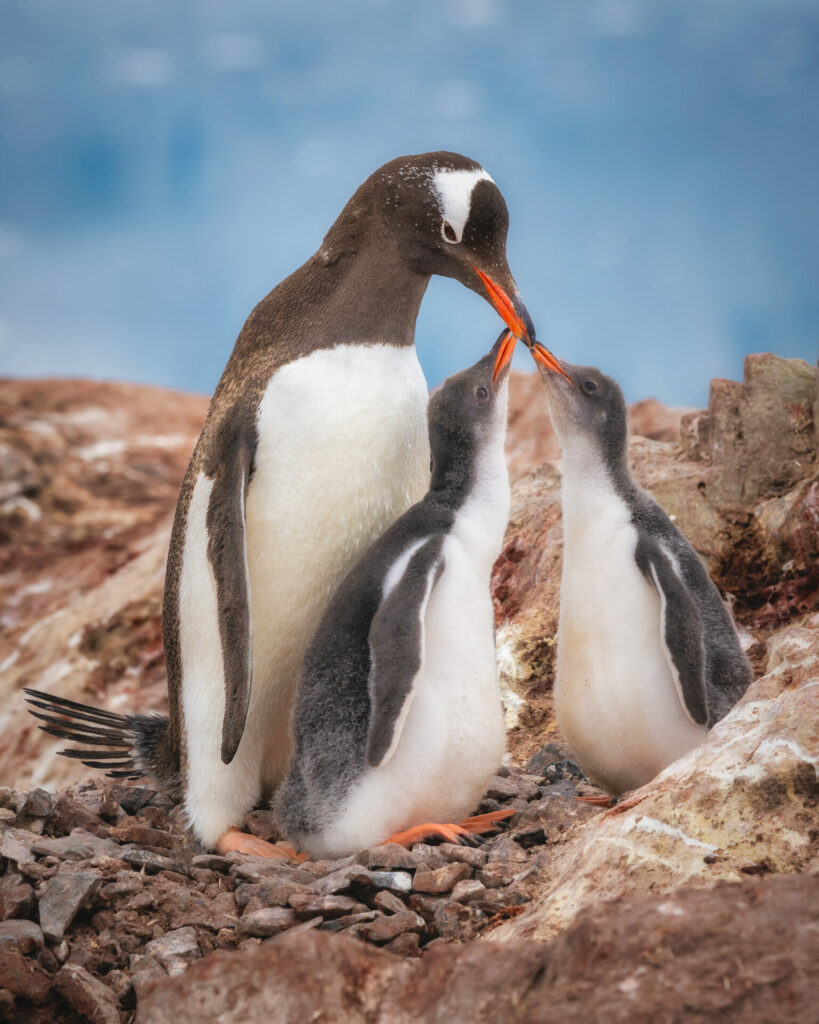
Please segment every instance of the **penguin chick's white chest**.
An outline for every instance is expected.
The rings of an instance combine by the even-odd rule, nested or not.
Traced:
[[[576,759],[591,780],[616,794],[643,784],[678,757],[697,745],[705,734],[705,727],[694,724],[683,708],[662,643],[660,598],[641,573],[634,557],[638,538],[627,503],[619,496],[604,468],[572,470],[564,457],[563,502],[564,548],[557,661],[556,702],[558,724]]]
[[[307,847],[314,856],[336,856],[372,846],[389,835],[426,821],[456,822],[474,811],[505,751],[505,728],[497,677],[493,610],[489,586],[492,566],[500,550],[509,512],[509,486],[501,439],[478,468],[478,478],[470,496],[456,514],[455,521],[443,544],[443,571],[432,592],[424,616],[423,659],[397,745],[381,766],[367,769],[348,794],[336,823]]]
[[[429,473],[429,452],[426,421],[427,387],[414,348],[377,344],[349,345],[318,351],[283,366],[271,380],[260,404],[257,423],[258,441],[246,503],[248,566],[250,579],[254,673],[250,719],[266,697],[288,708],[306,644],[338,583],[375,538],[426,491]],[[289,752],[287,714],[265,714],[265,728],[277,732],[264,742],[269,752],[267,782],[272,784],[283,773]]]

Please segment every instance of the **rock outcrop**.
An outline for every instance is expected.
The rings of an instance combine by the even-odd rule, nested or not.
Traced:
[[[185,830],[180,811],[146,785],[74,784],[87,770],[53,756],[57,744],[36,731],[15,693],[26,684],[122,710],[164,707],[164,667],[159,639],[159,613],[168,527],[179,481],[205,412],[205,399],[165,394],[154,389],[75,382],[0,383],[0,593],[3,603],[1,778],[15,788],[0,789],[0,1018],[27,1024],[92,1021],[103,1024],[314,1019],[392,1024],[446,1021],[807,1021],[815,1018],[819,783],[819,394],[815,367],[769,355],[748,357],[744,383],[714,381],[708,411],[680,415],[650,406],[631,410],[645,424],[629,444],[635,474],[677,521],[728,595],[758,675],[747,695],[698,747],[607,813],[575,799],[590,790],[554,731],[551,694],[561,563],[560,462],[535,379],[517,378],[511,416],[513,507],[506,543],[493,575],[500,664],[510,728],[510,761],[492,782],[480,809],[516,808],[510,827],[477,850],[451,846],[381,847],[335,862],[273,862],[204,853]],[[249,830],[275,840],[273,815],[260,809],[246,818]],[[39,780],[60,792],[31,788]]]
[[[120,711],[166,707],[164,663],[160,630],[161,596],[170,525],[181,480],[207,410],[207,398],[145,386],[77,380],[1,380],[0,385],[0,711],[0,779],[21,784],[65,785],[84,776],[86,769],[54,755],[60,745],[37,730],[17,696],[22,686],[35,686],[81,700],[102,702]]]
[[[567,930],[551,943],[523,942],[490,950],[485,944],[437,949],[416,966],[340,937],[334,941],[314,931],[242,954],[218,953],[194,965],[184,976],[160,981],[146,990],[137,1015],[137,1024],[185,1024],[215,1019],[222,1024],[250,1024],[311,1019],[319,1011],[325,1024],[450,1024],[454,1023],[587,1024],[592,1021],[652,1024],[662,1021],[787,1022],[807,1024],[815,1019],[815,917],[809,908],[818,893],[815,878],[793,877],[721,886],[707,892],[683,889],[667,900],[620,900],[584,911]]]

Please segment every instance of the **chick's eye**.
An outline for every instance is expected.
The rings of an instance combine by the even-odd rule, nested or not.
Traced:
[[[592,380],[588,380],[583,383],[583,388],[585,392],[590,394],[597,390],[597,383]]]
[[[458,241],[457,234],[454,228],[448,221],[444,220],[442,224],[442,235],[448,242],[455,243]]]
[[[486,400],[488,396],[488,392],[486,388],[482,386],[477,388],[475,393],[478,400],[482,401]]]

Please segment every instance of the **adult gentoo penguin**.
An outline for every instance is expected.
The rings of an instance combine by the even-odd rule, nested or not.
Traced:
[[[284,775],[290,757],[289,711],[304,651],[336,586],[374,538],[425,493],[430,475],[426,425],[427,388],[414,348],[414,324],[431,274],[453,277],[490,301],[518,338],[534,338],[531,320],[520,299],[504,253],[509,217],[504,199],[488,173],[474,161],[454,153],[438,152],[399,158],[381,167],[355,192],[313,256],[258,304],[242,329],[216,391],[181,490],[170,544],[163,611],[163,634],[169,685],[169,720],[144,720],[129,729],[129,749],[115,770],[148,770],[171,795],[182,799],[192,831],[209,848],[270,854],[267,844],[237,831],[245,813],[271,794]]]
[[[429,432],[433,469],[429,491],[374,543],[335,592],[305,657],[293,717],[294,747],[290,770],[275,799],[279,822],[295,846],[315,857],[339,857],[388,840],[409,843],[437,833],[451,841],[488,826],[508,812],[461,821],[476,807],[505,750],[505,730],[497,677],[493,611],[489,586],[492,565],[500,552],[509,512],[510,493],[504,452],[509,364],[513,347],[503,334],[490,353],[469,369],[450,377],[429,402]]]
[[[588,778],[616,795],[644,784],[666,766],[701,742],[707,730],[728,712],[749,686],[753,674],[727,610],[695,551],[656,502],[632,478],[627,457],[627,417],[624,399],[616,382],[598,370],[556,362],[536,344],[532,351],[547,389],[551,417],[562,448],[562,496],[564,543],[555,691],[558,726]]]

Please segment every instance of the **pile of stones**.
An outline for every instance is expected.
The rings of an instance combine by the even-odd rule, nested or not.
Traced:
[[[96,1024],[115,1024],[132,1019],[139,993],[155,979],[183,972],[189,963],[217,949],[246,948],[311,928],[348,935],[406,957],[416,957],[439,945],[470,940],[523,909],[547,849],[594,810],[576,800],[580,775],[552,744],[530,761],[528,772],[503,767],[490,785],[478,812],[513,806],[517,810],[508,827],[477,847],[420,843],[409,849],[390,843],[335,861],[266,860],[234,853],[225,857],[203,852],[185,830],[181,811],[151,788],[86,782],[57,795],[0,789],[0,1015],[21,1024],[88,1019]],[[271,811],[257,810],[247,816],[246,828],[263,838],[278,839]]]

